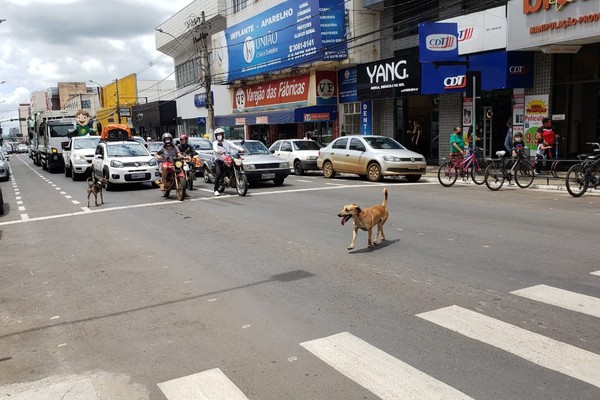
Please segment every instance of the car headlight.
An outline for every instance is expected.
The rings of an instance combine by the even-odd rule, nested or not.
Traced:
[[[153,158],[149,160],[148,165],[149,166],[156,166],[158,164],[156,159],[154,158]]]
[[[247,170],[255,170],[256,168],[257,167],[253,164],[244,164],[244,169]]]
[[[85,156],[81,154],[75,154],[74,157],[75,160],[85,160]]]
[[[279,164],[279,168],[290,168],[289,163],[287,162],[283,162]]]
[[[118,168],[123,168],[124,166],[124,164],[120,161],[115,160],[111,160],[110,165],[111,167]]]
[[[384,155],[383,158],[385,161],[392,162],[400,162],[401,160],[401,158],[399,157],[388,155]]]

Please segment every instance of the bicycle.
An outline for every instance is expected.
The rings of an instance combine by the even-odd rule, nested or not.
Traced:
[[[465,181],[469,175],[476,185],[482,185],[484,181],[486,162],[484,161],[480,164],[476,152],[470,151],[466,157],[462,158],[457,158],[444,163],[441,165],[438,171],[438,179],[441,185],[445,187],[450,187],[455,183],[459,176]],[[479,148],[476,150],[483,150]]]
[[[521,188],[527,188],[533,183],[534,177],[534,169],[530,162],[522,156],[517,156],[515,159],[511,158],[503,160],[493,160],[487,167],[485,173],[485,183],[488,188],[493,191],[499,190],[503,185],[505,180],[509,180],[509,184],[513,177],[514,177],[516,184]],[[496,152],[497,157],[502,157],[507,153],[502,150]]]
[[[585,144],[591,144],[597,147],[592,154],[586,154],[578,156],[583,161],[570,167],[567,173],[565,182],[567,190],[572,197],[581,197],[590,187],[594,189],[600,186],[600,143],[588,142]]]

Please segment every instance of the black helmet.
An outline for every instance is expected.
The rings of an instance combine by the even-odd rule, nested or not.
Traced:
[[[173,140],[173,136],[171,134],[167,132],[162,135],[162,141],[166,144],[171,144]]]

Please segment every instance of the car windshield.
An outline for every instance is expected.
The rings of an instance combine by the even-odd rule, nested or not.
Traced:
[[[128,157],[147,156],[148,152],[144,146],[136,142],[137,143],[114,143],[108,145],[108,157]]]
[[[50,136],[53,137],[67,137],[69,133],[71,133],[74,129],[74,125],[72,124],[54,124],[50,125]]]
[[[95,149],[100,139],[99,137],[94,137],[96,138],[90,138],[80,139],[74,140],[73,147],[75,149]]]
[[[247,151],[245,152],[249,155],[262,154],[270,154],[269,150],[268,149],[262,142],[258,141],[247,141],[241,146]],[[239,146],[241,145],[241,141],[234,141],[234,145],[235,144]]]
[[[391,150],[389,149],[400,150],[405,149],[401,144],[397,142],[393,139],[388,137],[374,137],[364,136],[363,139],[366,142],[374,149],[385,150]]]
[[[195,150],[212,150],[212,144],[210,141],[206,140],[190,140],[189,143],[194,149]]]
[[[148,142],[147,144],[149,152],[157,152],[162,148],[163,144],[162,142]]]
[[[320,148],[318,144],[316,142],[306,140],[308,141],[296,141],[292,142],[294,147],[295,151],[314,150],[319,150]]]

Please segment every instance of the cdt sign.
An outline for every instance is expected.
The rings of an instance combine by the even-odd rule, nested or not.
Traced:
[[[368,99],[385,97],[392,98],[407,93],[417,94],[420,89],[420,65],[416,56],[411,56],[404,58],[392,58],[367,64],[357,66],[358,95],[359,99]]]
[[[420,62],[457,61],[459,58],[458,45],[459,41],[458,30],[458,23],[419,23],[419,40]]]

